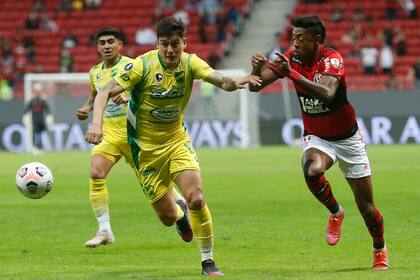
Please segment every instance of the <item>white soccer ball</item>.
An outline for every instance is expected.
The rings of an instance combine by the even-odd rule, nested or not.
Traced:
[[[16,174],[16,185],[19,191],[25,196],[32,199],[38,199],[43,197],[49,193],[53,185],[53,177],[52,173],[49,168],[45,165],[41,163],[37,162],[32,162],[25,164],[19,168]]]

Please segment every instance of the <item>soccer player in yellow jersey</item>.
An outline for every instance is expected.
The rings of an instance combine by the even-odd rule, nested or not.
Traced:
[[[104,138],[100,145],[96,145],[91,152],[91,167],[89,185],[89,196],[93,211],[99,224],[99,229],[95,237],[89,240],[84,244],[88,247],[95,247],[110,243],[114,243],[115,239],[111,229],[110,222],[108,202],[108,192],[106,182],[106,178],[111,169],[119,160],[123,156],[130,165],[134,167],[129,146],[127,145],[126,118],[126,110],[129,94],[125,91],[111,99],[106,105],[105,114],[103,120],[103,128]],[[127,66],[133,63],[132,59],[128,57],[119,55],[122,47],[121,33],[115,28],[105,27],[98,30],[95,37],[97,45],[97,49],[102,58],[102,62],[92,67],[89,72],[90,80],[90,85],[92,93],[88,99],[85,105],[77,110],[76,114],[79,120],[85,120],[93,108],[94,99],[98,92]]]
[[[115,239],[111,229],[110,222],[108,200],[108,192],[106,182],[106,178],[111,169],[119,160],[123,156],[128,163],[134,168],[133,162],[129,145],[127,140],[126,117],[126,104],[129,99],[129,93],[125,91],[120,94],[113,97],[106,105],[105,114],[103,118],[103,128],[104,138],[100,145],[95,146],[91,152],[92,156],[90,177],[89,184],[89,196],[93,211],[96,217],[99,227],[96,235],[85,243],[86,246],[92,248],[102,245],[113,243]],[[92,67],[89,72],[90,80],[90,85],[92,93],[89,97],[84,106],[77,110],[76,114],[79,120],[84,120],[88,118],[89,113],[93,108],[93,104],[96,94],[119,73],[125,71],[124,67],[132,67],[134,60],[128,57],[119,55],[122,47],[122,35],[118,30],[110,27],[105,27],[98,30],[95,36],[97,44],[97,49],[102,58],[102,62]],[[184,200],[184,198],[174,189],[176,199]]]
[[[184,111],[190,96],[194,79],[201,79],[227,91],[233,91],[250,83],[260,86],[260,78],[251,75],[234,79],[225,76],[211,68],[208,64],[194,54],[185,53],[186,40],[183,22],[178,19],[170,17],[162,19],[157,26],[157,49],[144,54],[136,58],[133,64],[129,63],[124,67],[124,71],[120,73],[98,93],[95,100],[93,122],[86,134],[86,140],[90,143],[97,144],[104,140],[102,118],[108,99],[126,90],[131,90],[131,97],[127,111],[127,119],[128,141],[132,151],[137,176],[144,192],[162,223],[168,226],[175,224],[183,240],[189,242],[195,235],[201,255],[202,274],[212,276],[224,275],[216,266],[213,257],[213,232],[211,215],[204,198],[200,169],[197,157],[183,123]],[[176,184],[186,199],[187,205],[178,199],[175,204],[172,187]]]

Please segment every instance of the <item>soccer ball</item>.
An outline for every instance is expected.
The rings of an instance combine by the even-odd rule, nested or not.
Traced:
[[[38,199],[43,197],[49,193],[52,187],[53,183],[53,176],[49,168],[45,165],[41,163],[37,162],[32,162],[25,164],[19,168],[16,174],[16,185],[19,191],[25,196],[32,199]]]

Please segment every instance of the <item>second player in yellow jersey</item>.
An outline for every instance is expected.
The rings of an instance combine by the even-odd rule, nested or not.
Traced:
[[[129,94],[127,92],[123,92],[107,102],[105,113],[103,117],[103,124],[104,138],[101,144],[94,147],[91,152],[91,167],[89,183],[89,197],[93,211],[98,222],[99,228],[96,235],[84,244],[88,247],[95,247],[106,244],[113,243],[115,240],[110,223],[108,199],[109,200],[106,178],[110,170],[119,160],[123,156],[132,167],[133,163],[130,150],[127,144],[126,123],[126,111]],[[87,118],[93,106],[93,102],[98,92],[117,75],[127,65],[133,61],[131,58],[120,55],[120,50],[122,46],[121,35],[118,30],[111,28],[102,28],[96,34],[97,49],[102,58],[102,62],[92,67],[89,73],[91,91],[92,93],[84,106],[77,110],[76,114],[80,121]]]

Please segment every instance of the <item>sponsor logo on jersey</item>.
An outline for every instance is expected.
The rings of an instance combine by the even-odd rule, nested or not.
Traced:
[[[105,113],[105,117],[110,118],[119,116],[124,115],[123,110],[123,104],[116,104],[110,99],[107,104],[106,106]]]
[[[180,109],[177,107],[159,107],[161,108],[156,108],[151,111],[150,114],[153,118],[156,121],[162,123],[171,123],[177,121],[179,116]]]
[[[133,67],[133,63],[129,62],[131,63],[126,64],[124,68],[125,71],[130,71]]]
[[[324,103],[318,99],[311,98],[303,96],[299,96],[299,100],[301,103],[302,109],[305,113],[310,114],[322,114],[330,111],[330,109],[324,105]]]
[[[180,98],[184,96],[184,88],[179,88],[181,89],[170,89],[165,91],[160,89],[152,90],[151,94],[151,98],[156,99],[169,99]]]
[[[324,59],[325,71],[328,71],[330,69],[331,65],[329,58],[326,58]]]

